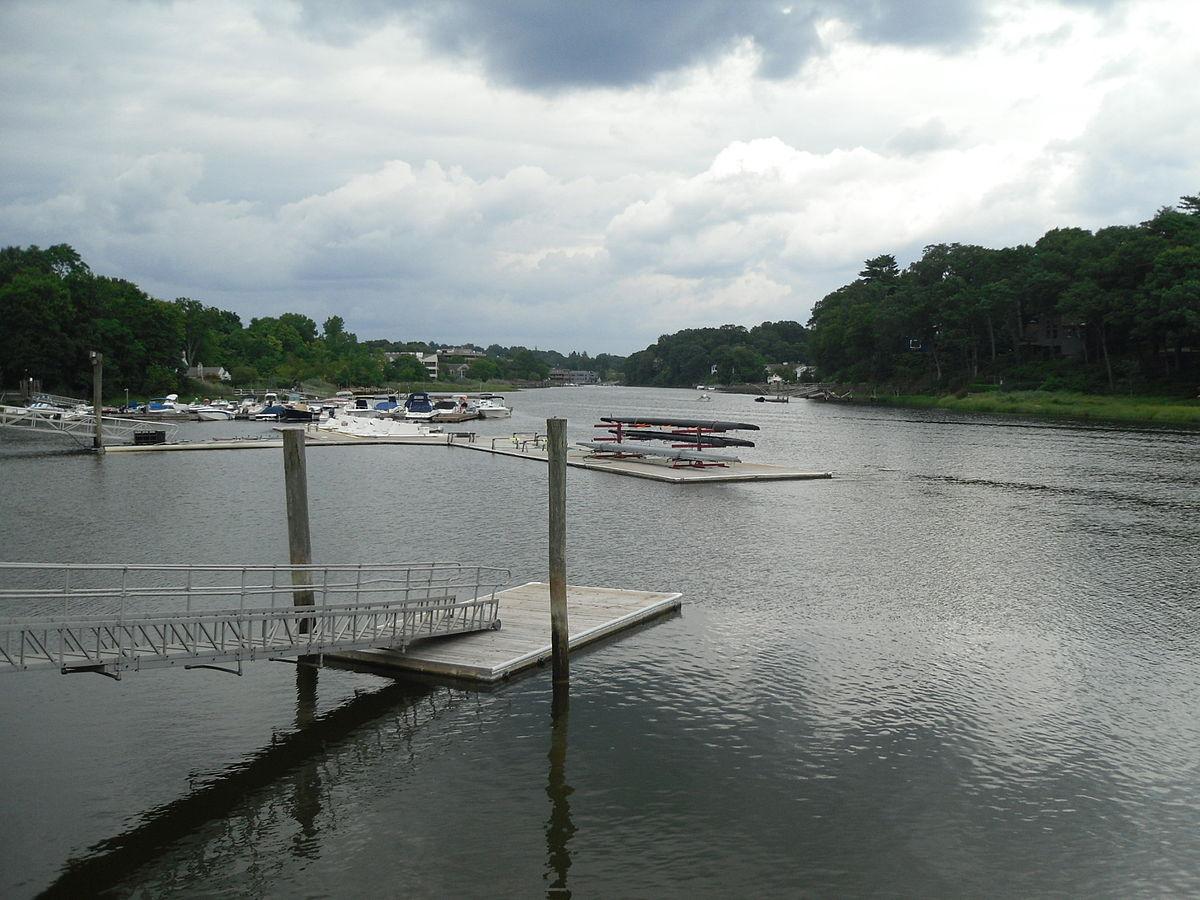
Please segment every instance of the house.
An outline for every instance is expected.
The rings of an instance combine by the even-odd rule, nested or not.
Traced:
[[[199,365],[188,367],[186,371],[186,377],[201,380],[217,380],[223,382],[227,382],[232,380],[232,376],[224,367],[218,366],[208,366]]]
[[[1022,343],[1025,347],[1032,348],[1046,356],[1077,357],[1084,354],[1084,328],[1080,325],[1066,323],[1060,316],[1047,316],[1029,320],[1024,326],[1022,337]]]
[[[600,380],[598,372],[586,370],[570,370],[563,368],[557,367],[551,369],[548,375],[548,379],[551,384],[559,386],[572,385],[598,384]]]
[[[444,348],[437,350],[437,355],[442,358],[455,357],[467,359],[485,358],[486,353],[472,348],[462,347],[455,347],[453,348]]]

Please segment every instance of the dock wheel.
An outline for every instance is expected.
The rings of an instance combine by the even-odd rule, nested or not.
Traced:
[[[496,619],[490,626],[491,630],[497,631],[501,629],[501,624],[502,624],[500,619]]]

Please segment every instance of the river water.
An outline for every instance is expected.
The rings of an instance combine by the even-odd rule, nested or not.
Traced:
[[[962,896],[1150,896],[1200,894],[1200,438],[1196,434],[1078,427],[799,402],[773,406],[726,394],[698,404],[694,392],[590,387],[519,392],[512,421],[473,423],[484,436],[544,428],[546,416],[566,416],[571,440],[584,438],[599,415],[637,412],[740,419],[763,426],[745,459],[835,472],[830,481],[678,486],[569,469],[568,564],[571,583],[684,592],[682,613],[573,658],[570,711],[552,724],[549,673],[542,671],[487,693],[408,685],[370,674],[253,662],[241,678],[210,671],[155,670],[123,677],[0,674],[0,895],[363,896],[495,897]],[[0,435],[0,559],[55,562],[287,562],[281,451],[81,455],[18,435]],[[307,464],[316,562],[398,562],[444,559],[511,567],[514,583],[546,578],[546,471],[541,465],[437,446],[311,449]],[[262,430],[253,423],[188,425],[191,438]]]

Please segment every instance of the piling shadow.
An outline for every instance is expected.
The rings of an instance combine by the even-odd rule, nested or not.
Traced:
[[[378,718],[413,706],[435,692],[428,686],[396,682],[378,690],[357,695],[344,704],[320,716],[314,716],[316,671],[302,665],[297,672],[297,728],[246,759],[237,767],[185,796],[147,812],[137,827],[92,846],[83,857],[68,860],[56,879],[37,896],[47,898],[73,898],[98,895],[118,887],[138,868],[168,852],[174,844],[212,821],[226,818],[251,795],[293,774],[302,782],[311,778],[312,764],[328,752],[331,745],[341,741]],[[299,790],[293,814],[303,833],[311,830],[318,810],[313,807],[316,790]]]

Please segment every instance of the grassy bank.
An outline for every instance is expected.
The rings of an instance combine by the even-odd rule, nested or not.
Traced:
[[[934,408],[974,413],[1023,415],[1040,417],[1200,428],[1200,399],[1181,400],[1157,397],[1098,395],[1064,392],[1034,391],[971,393],[939,396],[925,395],[881,395],[873,401],[878,404],[914,408]]]

